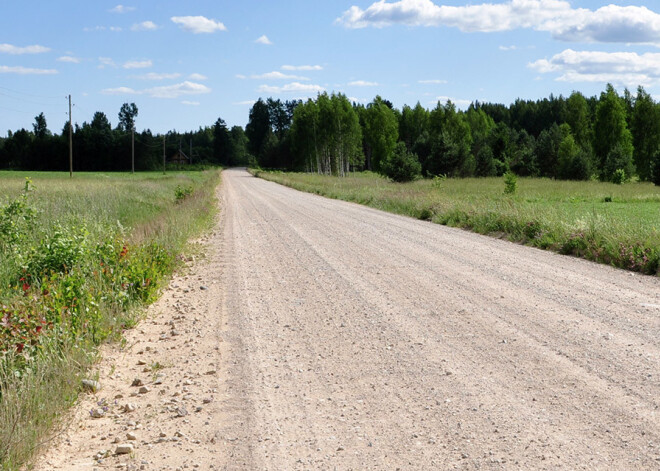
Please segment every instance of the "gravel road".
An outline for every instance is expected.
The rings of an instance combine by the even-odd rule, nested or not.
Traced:
[[[216,231],[197,242],[206,247],[207,259],[188,262],[138,328],[127,332],[123,344],[105,346],[96,372],[102,389],[82,397],[67,423],[33,469],[79,471],[110,469],[139,470],[479,470],[660,470],[660,280],[461,231],[291,190],[236,169],[225,171],[219,193],[222,214]],[[89,414],[102,404],[108,410],[98,417]]]
[[[220,249],[223,281],[224,396],[219,417],[220,469],[660,469],[660,280],[592,263],[292,190],[257,178],[241,170],[224,171],[222,195],[224,238]]]

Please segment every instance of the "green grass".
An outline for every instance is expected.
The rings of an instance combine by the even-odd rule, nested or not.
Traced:
[[[87,173],[75,174],[72,180],[66,173],[0,172],[0,470],[16,470],[28,462],[65,409],[75,401],[83,378],[96,358],[96,347],[107,338],[119,338],[123,330],[135,324],[143,307],[157,298],[160,289],[175,268],[189,238],[210,227],[216,212],[214,190],[219,180],[219,171],[123,174]],[[22,196],[26,177],[31,178],[33,190]],[[176,191],[182,188],[188,190],[184,196]]]
[[[504,194],[504,182],[502,178],[489,178],[420,180],[412,183],[396,184],[372,173],[357,173],[343,179],[313,174],[269,172],[258,171],[258,176],[304,191],[367,205],[382,210],[487,234],[534,246],[580,257],[643,273],[657,275],[660,256],[660,187],[644,183],[615,184],[598,182],[574,182],[543,179],[518,178],[516,194]]]

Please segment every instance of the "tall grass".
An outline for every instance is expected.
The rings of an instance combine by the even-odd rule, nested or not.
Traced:
[[[216,211],[214,189],[219,180],[219,171],[167,174],[78,174],[70,181],[67,175],[52,173],[31,173],[33,191],[24,192],[26,175],[0,171],[0,470],[16,470],[28,461],[67,406],[74,401],[81,387],[81,381],[96,358],[96,347],[107,338],[117,338],[123,329],[134,325],[143,306],[156,298],[160,288],[176,265],[177,258],[185,249],[188,238],[210,226]],[[186,196],[177,198],[177,188],[186,188]]]
[[[544,179],[518,178],[516,194],[506,194],[503,178],[442,179],[424,180],[403,184],[392,183],[377,175],[366,172],[340,178],[311,174],[268,172],[259,171],[258,176],[304,191],[367,205],[382,210],[505,238],[514,241],[648,274],[658,274],[660,255],[660,187],[644,183],[615,184],[598,182],[573,182]]]

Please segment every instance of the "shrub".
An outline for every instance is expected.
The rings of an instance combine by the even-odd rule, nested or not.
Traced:
[[[619,184],[620,185],[627,182],[629,178],[624,169],[618,169],[612,174],[611,178],[611,182],[615,184]]]
[[[621,145],[617,145],[607,155],[604,165],[602,176],[602,180],[619,184],[624,183],[634,174],[635,170],[631,155],[630,155],[623,149]]]
[[[175,198],[177,202],[181,201],[192,194],[194,189],[190,186],[185,187],[181,187],[179,184],[175,189]]]
[[[421,165],[416,154],[414,154],[408,151],[405,143],[399,142],[396,146],[393,153],[384,160],[381,164],[382,172],[394,182],[406,182],[418,179],[421,175]]]
[[[36,211],[28,205],[28,193],[33,189],[31,180],[26,178],[23,194],[11,202],[0,208],[0,248],[3,246],[10,246],[16,243],[24,232],[28,232],[36,216]]]
[[[507,171],[503,176],[505,186],[504,191],[505,194],[515,194],[517,190],[517,177],[512,171]]]

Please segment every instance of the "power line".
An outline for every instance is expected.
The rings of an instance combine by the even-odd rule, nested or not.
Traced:
[[[53,103],[47,103],[30,100],[20,97],[13,96],[2,92],[0,92],[0,95],[11,99],[25,103],[37,104],[37,105],[54,107],[56,106],[60,106],[59,104]]]
[[[60,95],[54,96],[49,96],[32,94],[12,89],[6,87],[0,86],[0,90],[1,89],[15,93],[33,97],[37,98],[56,99],[60,99],[61,97]]]

